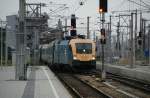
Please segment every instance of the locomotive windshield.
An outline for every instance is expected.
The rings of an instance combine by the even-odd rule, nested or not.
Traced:
[[[76,52],[82,54],[91,54],[92,52],[92,44],[90,43],[76,43]]]

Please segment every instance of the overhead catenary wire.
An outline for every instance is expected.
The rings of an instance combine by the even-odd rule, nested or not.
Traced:
[[[117,9],[119,8],[119,9],[124,5],[126,0],[122,0],[120,3],[110,8]],[[112,12],[112,11],[111,10],[111,12]]]
[[[146,6],[142,4],[136,2],[132,0],[128,0],[128,1],[133,3],[139,6],[145,7],[146,8],[150,8],[149,6]]]
[[[142,0],[141,1],[142,3],[148,7],[150,6],[150,5],[145,2]]]

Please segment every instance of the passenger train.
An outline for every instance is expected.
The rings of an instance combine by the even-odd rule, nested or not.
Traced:
[[[96,58],[95,47],[95,42],[89,39],[77,38],[72,38],[74,39],[66,40],[56,40],[47,45],[42,46],[41,49],[41,60],[46,63],[47,63],[51,66],[59,66],[61,68],[65,66],[67,66],[73,68],[86,68],[95,69],[96,67]]]

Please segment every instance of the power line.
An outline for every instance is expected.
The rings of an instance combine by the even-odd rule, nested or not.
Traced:
[[[142,3],[149,7],[150,5],[146,3],[142,0],[141,1]]]
[[[87,1],[88,0],[82,0],[78,1],[78,6],[74,9],[74,13],[82,7]]]
[[[118,9],[118,8],[121,9],[119,8],[123,6],[123,3],[124,5],[126,0],[122,0],[122,2],[118,4],[111,8]]]
[[[150,7],[143,5],[132,0],[128,0],[128,1],[133,3],[139,6],[145,7],[146,8],[150,8]]]
[[[141,12],[141,11],[146,13],[149,12],[150,12],[150,10],[148,9],[136,9],[132,10],[124,10],[116,11],[112,11],[112,13],[116,13],[127,12],[135,12],[136,11]]]

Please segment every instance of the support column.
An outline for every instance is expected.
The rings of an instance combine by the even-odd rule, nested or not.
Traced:
[[[0,32],[1,36],[0,40],[1,38],[1,44],[0,42],[1,46],[0,44],[1,48],[0,50],[1,50],[0,54],[1,52],[1,69],[3,66],[3,21],[1,21],[1,32],[0,30],[1,34]]]
[[[90,39],[90,35],[89,26],[89,19],[90,17],[88,15],[87,20],[87,39]]]
[[[135,48],[134,45],[135,47],[134,43],[134,39],[133,34],[134,36],[133,25],[133,15],[135,14],[131,13],[131,17],[130,26],[130,41],[131,39],[130,46],[130,50],[131,48],[130,53],[131,53],[131,57],[130,61],[131,59],[130,66],[132,68],[133,68],[135,63],[135,51],[134,53]]]
[[[67,33],[67,18],[65,18],[65,35],[69,35]]]
[[[150,64],[150,25],[149,23],[148,30],[149,28],[148,35],[148,43],[149,55],[149,66]]]
[[[25,50],[25,46],[24,48],[25,45],[24,34],[25,36],[24,32],[25,34],[24,29],[24,25],[25,21],[24,23],[25,19],[24,20],[25,16],[25,0],[19,0],[19,32],[17,32],[16,37],[16,72],[15,79],[18,80],[26,80],[26,76],[25,72],[26,74],[25,70],[26,72],[25,68],[26,70],[25,59],[25,52],[26,54]]]
[[[110,56],[109,54],[110,58],[110,62],[108,63],[112,63],[112,51],[110,50],[112,50],[111,46],[112,47],[111,43],[112,41],[112,37],[111,36],[112,30],[111,26],[112,22],[111,23],[112,19],[112,16],[110,16],[110,20],[109,29],[109,47],[110,51],[109,52]]]
[[[105,58],[104,53],[104,43],[101,44],[102,50],[102,66],[101,70],[102,68],[101,77],[102,81],[105,81],[106,77],[106,72],[104,62],[105,59],[103,58]],[[105,13],[102,12],[102,21],[101,19],[102,23],[102,29],[104,29],[105,17]]]
[[[134,48],[135,46],[134,54],[135,52],[135,62],[136,64],[136,60],[137,56],[136,53],[138,46],[137,48],[138,44],[137,46],[138,41],[138,37],[137,30],[138,27],[137,20],[138,22],[137,17],[137,11],[136,9],[135,18],[135,33],[134,31],[135,35],[134,33],[135,38],[134,36],[135,39],[134,44],[135,42]]]
[[[5,37],[5,66],[7,66],[8,62],[8,52],[7,39],[7,23],[6,26],[6,30],[5,34],[6,32]]]
[[[120,55],[120,22],[119,20],[117,27],[117,54],[120,58],[121,53]]]

